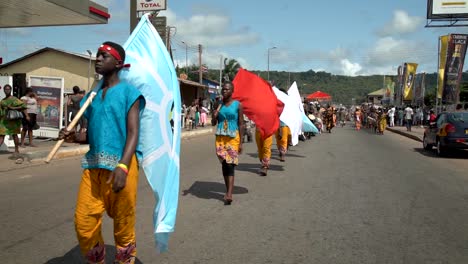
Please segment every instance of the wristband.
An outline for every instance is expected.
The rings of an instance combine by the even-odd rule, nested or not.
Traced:
[[[126,165],[122,163],[118,163],[117,166],[118,167],[122,170],[127,174],[128,174],[129,170],[128,172],[128,168],[127,165]]]

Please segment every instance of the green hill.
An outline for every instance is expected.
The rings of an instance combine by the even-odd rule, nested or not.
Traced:
[[[383,88],[383,75],[359,76],[352,77],[350,76],[336,75],[325,72],[317,72],[311,70],[304,72],[287,72],[269,71],[270,79],[280,88],[288,89],[294,80],[298,84],[298,88],[302,95],[306,95],[319,90],[331,94],[335,102],[346,104],[351,104],[354,97],[356,103],[364,102],[368,93],[378,90]],[[426,74],[426,94],[434,94],[437,86],[437,73]],[[219,71],[214,70],[210,70],[208,77],[212,76],[213,80],[219,78]],[[267,79],[267,71],[253,71],[263,78]],[[462,82],[468,82],[468,71],[463,74]]]

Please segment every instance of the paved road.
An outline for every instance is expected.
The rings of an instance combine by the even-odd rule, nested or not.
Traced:
[[[183,141],[183,147],[180,206],[176,231],[170,242],[170,252],[162,255],[155,254],[151,227],[152,195],[143,177],[141,177],[138,198],[137,242],[140,263],[184,263],[188,264],[223,263],[390,263],[468,263],[468,154],[461,152],[448,159],[436,158],[435,154],[422,151],[420,143],[392,133],[380,136],[363,131],[357,132],[345,127],[336,129],[333,134],[324,134],[291,149],[286,164],[273,159],[271,171],[267,177],[257,176],[258,164],[253,143],[247,144],[236,174],[236,187],[233,204],[225,207],[221,201],[224,189],[219,166],[213,152],[213,136],[205,136]],[[80,173],[79,158],[57,161],[49,165],[29,168],[1,174],[0,179],[0,259],[5,263],[79,263],[79,255],[73,227],[73,213]],[[103,232],[108,245],[113,245],[111,222],[106,218]]]

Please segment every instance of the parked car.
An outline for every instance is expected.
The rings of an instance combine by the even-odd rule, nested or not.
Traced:
[[[452,149],[468,149],[468,110],[463,112],[442,112],[437,117],[436,122],[430,124],[425,130],[423,140],[423,148],[430,151],[435,145],[438,156],[443,156],[448,153]]]

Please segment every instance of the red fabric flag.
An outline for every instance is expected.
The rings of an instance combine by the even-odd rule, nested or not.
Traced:
[[[233,81],[234,88],[233,99],[240,101],[242,105],[244,113],[249,119],[253,120],[260,131],[262,138],[264,139],[274,134],[279,127],[280,124],[279,117],[283,111],[284,105],[280,100],[278,100],[270,84],[266,81],[254,74],[244,69],[240,68]]]

